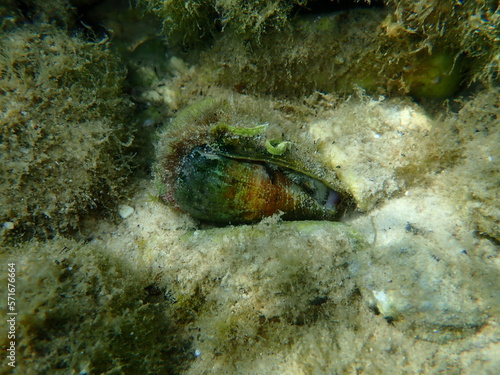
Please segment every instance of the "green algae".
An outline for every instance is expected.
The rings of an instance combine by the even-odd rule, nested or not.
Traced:
[[[130,172],[131,158],[128,150],[133,139],[133,122],[127,119],[131,112],[131,103],[122,92],[124,84],[125,72],[117,58],[108,51],[105,44],[85,41],[46,24],[33,24],[12,30],[0,41],[0,84],[2,95],[0,101],[3,115],[0,120],[2,179],[0,220],[14,223],[15,229],[4,233],[13,242],[33,236],[44,237],[76,229],[83,215],[92,210],[108,204],[122,194],[126,179]]]
[[[98,373],[111,372],[130,374],[141,372],[145,369],[153,373],[176,372],[192,358],[185,349],[189,346],[190,339],[179,330],[178,318],[172,308],[172,302],[165,299],[144,268],[130,269],[106,248],[62,238],[56,238],[46,242],[28,242],[17,249],[11,248],[9,254],[1,254],[1,259],[16,263],[17,273],[16,283],[18,292],[16,298],[18,309],[16,343],[17,351],[16,374],[59,373]],[[2,334],[0,347],[8,348],[7,334]]]
[[[250,16],[254,9],[242,7],[238,2],[231,2],[231,16],[226,15],[228,7],[217,2],[211,3],[222,17],[213,19],[214,24],[221,19],[230,23],[242,19],[236,26],[213,32],[213,41],[195,49],[196,54],[201,53],[201,80],[251,93],[279,95],[283,97],[298,97],[314,90],[351,94],[360,86],[372,95],[398,96],[409,94],[418,99],[442,100],[454,97],[461,88],[466,88],[477,81],[491,86],[498,77],[498,47],[496,41],[498,37],[494,31],[498,16],[490,2],[486,1],[457,4],[444,4],[435,0],[424,2],[431,11],[423,12],[411,1],[396,2],[388,1],[381,7],[357,9],[314,16],[289,16],[284,2],[260,2],[254,6],[267,9],[266,16]],[[162,12],[157,12],[172,29],[181,32],[185,26],[170,21],[179,10],[175,3],[162,2]],[[269,20],[278,22],[267,27],[248,26],[245,21],[258,23],[260,18],[264,24]],[[197,11],[190,12],[188,7],[186,14],[200,16]],[[460,22],[461,19],[474,19],[474,23]],[[165,33],[168,41],[171,30]]]
[[[463,78],[461,74],[463,64],[462,60],[452,54],[442,53],[434,53],[431,55],[427,55],[416,67],[410,68],[414,71],[405,75],[407,83],[409,87],[409,94],[420,99],[428,99],[443,100],[451,97],[456,93]]]
[[[254,357],[263,350],[275,350],[283,340],[293,342],[304,334],[304,329],[334,317],[346,296],[355,293],[356,286],[347,276],[348,263],[354,267],[354,255],[366,248],[367,244],[361,235],[344,224],[331,222],[296,222],[282,223],[271,221],[254,226],[243,226],[197,231],[183,235],[180,239],[183,248],[189,248],[193,255],[192,262],[201,253],[211,267],[198,266],[199,272],[195,278],[178,286],[184,296],[180,299],[187,302],[186,295],[196,296],[199,290],[203,291],[202,305],[197,310],[199,314],[194,324],[200,328],[201,337],[193,345],[203,353],[221,352],[226,362],[231,355],[233,364],[245,361],[243,355]],[[328,289],[328,285],[339,284],[341,279],[345,284],[334,291]],[[347,309],[357,309],[355,303]]]

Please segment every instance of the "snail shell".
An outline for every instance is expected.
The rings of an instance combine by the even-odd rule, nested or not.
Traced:
[[[333,219],[337,213],[338,194],[319,181],[296,172],[265,162],[232,158],[217,154],[209,145],[194,148],[181,161],[173,187],[173,199],[180,208],[199,219],[218,222],[254,222],[282,211],[284,219]]]
[[[335,187],[322,181],[302,166],[302,161],[286,149],[287,142],[280,142],[275,146],[261,134],[265,126],[247,128],[230,126],[221,120],[221,114],[215,116],[212,102],[209,110],[202,108],[203,115],[195,112],[187,116],[181,114],[182,124],[176,123],[163,135],[164,143],[160,148],[157,174],[161,176],[165,191],[161,196],[167,201],[199,220],[228,224],[256,222],[264,218],[281,212],[284,220],[335,220],[345,207],[346,200],[341,192]],[[183,135],[176,138],[176,133]]]

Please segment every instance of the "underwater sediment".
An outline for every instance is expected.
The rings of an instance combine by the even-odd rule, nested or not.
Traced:
[[[130,6],[127,2],[34,2],[21,9],[11,0],[0,6],[1,180],[2,187],[0,260],[16,264],[16,374],[59,373],[255,374],[382,373],[493,373],[499,366],[500,273],[499,268],[499,169],[498,6],[495,2],[389,1],[377,2],[293,1],[145,1]],[[8,351],[7,325],[0,325],[0,347]]]

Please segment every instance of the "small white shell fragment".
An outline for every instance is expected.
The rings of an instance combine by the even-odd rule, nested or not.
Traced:
[[[135,211],[133,207],[126,205],[119,205],[118,210],[119,215],[124,219],[125,219],[131,216],[134,212]]]
[[[372,292],[377,302],[377,306],[382,314],[387,314],[391,310],[390,308],[388,299],[386,294],[385,291],[374,291],[376,290],[372,291]]]
[[[11,230],[14,229],[15,225],[13,222],[11,222],[7,221],[3,223],[3,228],[7,230]]]

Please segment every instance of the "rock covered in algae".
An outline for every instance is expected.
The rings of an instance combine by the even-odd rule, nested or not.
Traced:
[[[115,225],[99,227],[94,240],[86,244],[56,239],[48,242],[27,244],[11,258],[19,263],[19,285],[24,291],[20,310],[23,316],[22,341],[29,349],[19,351],[24,364],[44,370],[55,363],[84,371],[104,372],[119,368],[127,374],[142,368],[196,375],[209,368],[222,373],[291,373],[346,372],[355,367],[369,371],[375,362],[382,371],[430,369],[454,366],[458,369],[494,369],[495,363],[484,351],[495,350],[495,288],[495,274],[480,259],[494,264],[495,247],[484,253],[473,244],[461,243],[449,229],[462,227],[456,218],[437,230],[428,223],[453,217],[453,205],[444,207],[412,191],[415,196],[408,205],[409,196],[402,197],[384,209],[378,208],[346,224],[333,222],[278,222],[273,217],[256,225],[187,231],[175,227],[193,225],[178,215],[172,215],[165,205],[147,199],[147,191],[130,201],[136,210],[134,216]],[[435,355],[436,363],[431,366],[427,362],[430,355]],[[449,358],[450,353],[458,353],[459,362]],[[77,352],[67,354],[68,345]],[[470,358],[482,359],[469,365]],[[44,284],[44,292],[34,285]],[[29,358],[36,358],[36,364],[29,363]]]
[[[9,30],[0,40],[0,107],[3,115],[0,119],[1,189],[1,205],[0,222],[14,222],[14,229],[2,234],[17,240],[34,236],[49,236],[59,232],[66,232],[77,227],[83,214],[112,200],[122,193],[123,184],[129,172],[130,158],[126,154],[132,138],[133,130],[126,116],[130,114],[131,104],[122,92],[125,76],[125,72],[118,59],[107,50],[106,45],[85,41],[77,36],[71,36],[51,25],[41,24],[25,25]]]
[[[443,343],[471,336],[488,325],[488,320],[500,312],[500,290],[497,286],[500,278],[492,260],[485,261],[485,254],[491,254],[493,247],[485,241],[476,241],[470,231],[459,231],[454,228],[465,226],[458,215],[453,202],[447,197],[424,192],[417,188],[410,195],[392,200],[372,213],[369,217],[360,217],[350,223],[373,241],[366,251],[358,259],[360,264],[365,264],[356,273],[367,298],[375,309],[390,322],[396,322],[396,328],[419,339]]]
[[[313,139],[318,155],[326,166],[334,171],[350,193],[359,210],[368,211],[378,204],[396,195],[404,194],[407,189],[415,185],[424,183],[430,173],[444,169],[457,162],[460,154],[460,147],[454,126],[451,122],[438,121],[430,116],[418,106],[409,100],[381,98],[377,100],[361,95],[358,99],[354,99],[335,105],[329,103],[335,103],[335,97],[323,96],[324,104],[326,108],[311,119],[306,131],[301,135],[302,139]]]
[[[498,69],[493,63],[499,50],[496,44],[498,34],[496,26],[500,17],[494,1],[483,1],[454,3],[437,0],[425,0],[417,3],[411,0],[387,0],[382,3],[373,3],[370,11],[376,20],[380,14],[384,17],[379,27],[386,39],[379,39],[384,48],[377,56],[382,57],[389,47],[391,53],[380,61],[390,64],[402,56],[399,52],[412,45],[408,52],[430,51],[443,46],[455,46],[457,55],[464,53],[472,57],[474,62],[471,66],[475,74],[484,74],[484,78],[493,78]],[[188,1],[142,0],[155,13],[164,24],[163,34],[171,44],[184,43],[189,45],[222,35],[232,34],[246,41],[257,41],[276,30],[282,32],[294,27],[293,22],[297,14],[310,14],[309,18],[316,24],[313,28],[324,33],[323,41],[330,37],[330,43],[335,43],[335,38],[340,38],[356,29],[355,33],[368,26],[366,20],[358,20],[354,16],[350,25],[339,32],[330,33],[332,23],[327,16],[340,13],[339,9],[347,9],[355,14],[367,12],[367,2],[347,1],[340,6],[334,2],[323,2],[302,0],[269,2],[262,1],[250,3],[244,1],[220,0]],[[349,44],[364,43],[371,38],[349,39]],[[345,22],[347,12],[344,12],[339,23]],[[392,43],[397,48],[392,50],[388,44]]]
[[[214,43],[204,43],[203,48],[194,48],[196,56],[202,51],[200,63],[201,81],[233,88],[240,92],[279,95],[286,97],[299,97],[315,90],[351,94],[360,86],[373,95],[410,95],[420,100],[441,100],[454,97],[460,90],[478,81],[487,86],[498,84],[498,36],[496,31],[499,18],[495,5],[488,1],[457,3],[428,0],[416,4],[412,1],[385,1],[383,6],[362,7],[361,2],[346,2],[348,11],[340,11],[333,1],[328,14],[323,7],[327,2],[297,1],[294,9],[291,2],[257,2],[250,5],[240,1],[219,1],[185,2],[173,1],[145,0],[164,23],[164,35],[172,44],[184,40],[189,44],[210,39]],[[223,29],[217,30],[217,23]]]
[[[480,235],[500,242],[500,187],[498,182],[500,153],[500,108],[497,101],[500,96],[500,90],[496,88],[479,93],[468,101],[464,102],[461,110],[448,117],[447,122],[458,129],[460,137],[460,143],[464,145],[463,160],[455,166],[443,172],[439,187],[444,191],[449,191],[456,203],[457,208],[464,215],[470,218],[473,229]]]
[[[189,345],[189,338],[181,332],[181,327],[171,309],[171,302],[163,298],[161,290],[155,286],[148,269],[138,264],[133,268],[116,255],[116,244],[96,245],[57,237],[46,242],[27,242],[18,247],[0,250],[0,258],[4,264],[14,263],[16,271],[16,365],[11,374],[28,375],[55,372],[84,374],[112,372],[129,374],[140,373],[146,369],[150,372],[178,372],[183,364],[193,357],[184,348]],[[10,344],[7,333],[8,325],[3,325],[0,329],[0,347],[6,351]]]
[[[183,236],[165,251],[156,253],[154,262],[164,268],[162,282],[169,285],[178,308],[192,309],[194,313],[190,326],[197,332],[192,349],[198,355],[187,373],[196,373],[207,366],[229,372],[241,367],[248,373],[263,371],[272,360],[280,369],[301,368],[319,369],[322,364],[333,371],[348,368],[355,360],[347,353],[345,361],[333,360],[335,356],[353,349],[357,357],[367,361],[362,342],[367,339],[374,353],[392,361],[406,350],[398,348],[398,342],[412,341],[412,346],[426,348],[426,343],[444,344],[471,337],[480,330],[487,329],[491,317],[499,308],[493,304],[496,292],[490,288],[495,284],[495,272],[491,268],[482,280],[474,280],[474,273],[484,269],[479,259],[449,258],[445,249],[434,249],[434,239],[427,240],[420,236],[406,251],[402,246],[409,246],[408,238],[416,235],[403,227],[402,231],[407,234],[404,244],[382,239],[381,243],[369,244],[361,234],[343,223],[321,222],[277,222],[268,220],[255,225],[193,231]],[[390,217],[395,207],[388,207],[380,216]],[[308,359],[315,352],[319,362],[312,364]],[[376,225],[383,225],[381,218],[376,218]],[[317,337],[323,337],[325,341],[317,342]],[[435,255],[445,257],[436,260]]]
[[[256,225],[200,230],[185,234],[169,252],[158,252],[154,262],[164,268],[162,281],[170,286],[177,308],[190,308],[197,311],[190,325],[197,330],[192,349],[201,353],[191,371],[195,372],[209,363],[216,368],[228,370],[238,363],[245,363],[262,350],[277,350],[284,343],[300,339],[303,326],[309,327],[331,319],[344,319],[359,307],[359,292],[353,279],[349,277],[350,267],[356,268],[354,255],[366,248],[366,243],[360,235],[344,224],[324,221],[282,222],[268,220]]]
[[[407,94],[421,100],[442,100],[453,97],[464,84],[470,84],[474,78],[468,76],[469,69],[489,71],[491,66],[462,52],[469,47],[445,43],[440,39],[434,39],[431,48],[422,41],[416,40],[414,33],[404,32],[394,35],[390,8],[356,9],[311,17],[292,19],[290,27],[280,31],[271,32],[256,41],[250,41],[230,32],[221,34],[211,49],[205,50],[202,55],[201,71],[204,79],[229,87],[233,87],[241,92],[280,95],[286,97],[296,97],[316,90],[327,93],[353,94],[360,86],[372,95],[400,96]],[[484,81],[490,83],[492,77],[483,77]],[[283,48],[272,48],[281,44]]]

